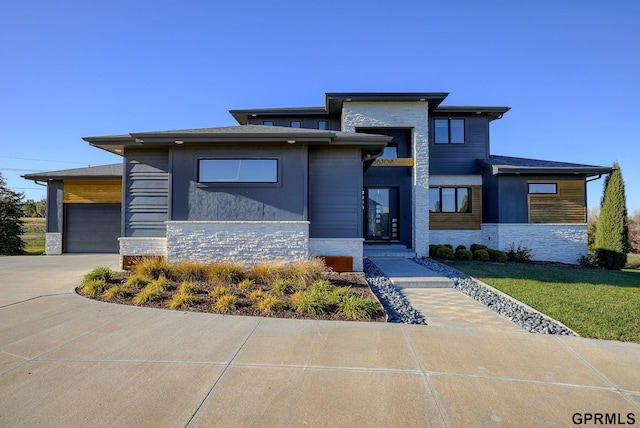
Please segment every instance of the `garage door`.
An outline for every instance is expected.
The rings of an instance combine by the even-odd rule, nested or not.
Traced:
[[[65,224],[63,236],[63,252],[68,253],[119,253],[119,239],[121,229],[121,204],[64,204],[64,211]]]

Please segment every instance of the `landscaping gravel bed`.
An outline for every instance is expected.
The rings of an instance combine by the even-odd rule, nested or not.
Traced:
[[[431,260],[425,259],[415,258],[411,260],[428,268],[435,272],[454,280],[454,287],[478,301],[530,332],[548,334],[571,335],[575,335],[572,331],[548,318],[537,311],[533,311],[503,296],[475,281],[469,276],[458,271]]]
[[[369,259],[364,258],[364,269],[365,277],[371,289],[378,298],[388,315],[388,321],[396,323],[417,324],[427,325],[425,317],[418,311],[412,307],[410,303],[394,286],[388,278]]]

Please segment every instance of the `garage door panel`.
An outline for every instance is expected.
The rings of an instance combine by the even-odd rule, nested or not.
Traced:
[[[118,239],[120,235],[121,225],[121,204],[65,204],[65,220],[63,252],[70,253],[119,253]]]

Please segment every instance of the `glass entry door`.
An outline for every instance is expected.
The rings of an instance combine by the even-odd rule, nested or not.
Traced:
[[[397,240],[399,228],[397,215],[398,209],[398,189],[385,187],[386,188],[365,188],[365,220],[366,226],[365,239],[371,241],[386,241]]]

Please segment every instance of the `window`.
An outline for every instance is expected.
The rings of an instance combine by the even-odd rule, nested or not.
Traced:
[[[203,183],[278,183],[278,163],[277,159],[199,159],[198,182]]]
[[[434,119],[434,133],[435,137],[434,140],[435,144],[464,144],[465,140],[465,119]]]
[[[266,126],[274,126],[274,122],[272,121],[263,121],[263,125]]]
[[[299,121],[291,121],[290,124],[291,127],[294,128],[301,128],[301,122]]]
[[[433,213],[471,213],[471,192],[470,188],[453,188],[444,187],[440,188],[429,188],[429,211]]]
[[[528,183],[528,194],[557,194],[557,183]]]
[[[324,120],[320,120],[319,122],[318,120],[318,129],[321,130],[327,130],[329,129],[328,125],[328,121]]]

